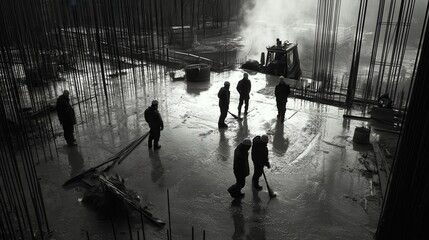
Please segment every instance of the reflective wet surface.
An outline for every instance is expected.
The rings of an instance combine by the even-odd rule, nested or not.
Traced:
[[[68,178],[100,163],[149,130],[142,114],[154,98],[160,100],[159,109],[165,125],[160,138],[161,149],[156,151],[147,148],[147,141],[143,142],[119,165],[110,172],[125,178],[126,187],[137,192],[146,206],[156,216],[168,222],[167,201],[167,188],[170,196],[172,235],[174,239],[191,239],[191,227],[195,228],[195,237],[201,239],[205,229],[207,239],[371,239],[376,229],[381,203],[381,198],[378,189],[370,178],[363,176],[364,167],[362,161],[373,158],[372,147],[355,145],[352,140],[355,127],[363,124],[359,120],[343,120],[344,109],[292,98],[288,102],[284,124],[277,121],[277,113],[273,91],[278,79],[261,74],[249,73],[252,86],[248,115],[241,121],[235,119],[229,114],[226,120],[228,129],[217,129],[219,113],[217,93],[225,80],[231,81],[231,98],[230,111],[237,115],[238,94],[235,88],[243,73],[239,70],[222,73],[212,73],[210,83],[189,83],[185,81],[172,81],[164,68],[158,68],[136,87],[125,88],[125,94],[111,95],[112,105],[108,110],[104,106],[98,116],[92,108],[86,114],[87,118],[80,120],[76,130],[77,147],[66,147],[61,136],[58,142],[58,159],[41,163],[38,167],[49,218],[57,239],[85,239],[87,230],[92,239],[114,239],[110,218],[114,222],[117,239],[130,239],[125,216],[100,213],[80,203],[85,188],[79,187],[64,190],[61,186]],[[277,198],[270,198],[263,178],[259,179],[263,190],[258,192],[251,189],[251,175],[247,177],[244,189],[245,198],[234,202],[226,190],[235,180],[232,169],[233,150],[244,139],[267,133],[270,138],[268,145],[271,169],[264,169],[270,186],[277,194]],[[166,239],[167,224],[162,230],[146,223],[145,232],[148,239]],[[136,231],[141,228],[140,221],[132,221],[132,229],[136,240]],[[132,81],[132,75],[128,73],[124,80]]]

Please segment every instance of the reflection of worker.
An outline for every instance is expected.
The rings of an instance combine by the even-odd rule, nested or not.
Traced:
[[[149,153],[149,157],[151,160],[152,167],[151,178],[154,183],[158,183],[159,187],[163,185],[164,175],[164,169],[161,162],[160,156],[158,151],[151,151],[150,149]]]
[[[233,198],[239,198],[244,197],[244,193],[241,192],[241,190],[245,185],[245,179],[249,174],[248,152],[251,147],[251,140],[246,138],[243,142],[238,145],[234,152],[234,160],[233,167],[234,173],[236,180],[236,184],[232,185],[228,190],[228,191]]]
[[[84,166],[84,159],[81,153],[82,152],[79,152],[77,148],[69,148],[65,151],[67,152],[68,160],[69,164],[71,168],[70,177],[74,177],[75,176],[81,172]]]
[[[229,159],[230,153],[230,146],[228,142],[230,140],[225,137],[225,132],[224,130],[220,130],[219,132],[220,134],[218,150],[220,159],[223,161],[227,161]]]
[[[279,82],[275,89],[275,94],[278,112],[277,118],[281,121],[284,121],[286,108],[287,99],[290,93],[290,86],[287,84],[286,83],[283,76],[280,76],[279,78]]]
[[[277,123],[275,128],[275,132],[273,140],[273,150],[274,150],[283,154],[286,152],[289,146],[289,139],[285,139],[284,136],[284,125],[280,123]]]
[[[252,215],[250,216],[249,227],[249,231],[246,239],[251,239],[266,240],[266,231],[265,227],[266,217],[266,207],[263,207],[261,198],[258,195],[258,191],[253,190],[255,191],[252,191],[253,195],[253,200],[254,202],[252,208]]]
[[[267,145],[268,141],[268,137],[267,135],[263,135],[261,136],[257,136],[253,138],[252,151],[251,150],[252,159],[254,166],[254,173],[252,179],[252,185],[254,188],[258,190],[262,190],[262,186],[259,185],[259,179],[262,175],[264,166],[266,166],[270,169],[270,165],[268,159],[268,150]]]
[[[238,109],[238,117],[240,117],[241,112],[241,108],[243,104],[244,101],[245,103],[245,110],[244,114],[247,114],[248,112],[248,107],[250,95],[249,96],[251,89],[251,83],[249,79],[248,78],[248,74],[246,73],[243,74],[243,79],[239,81],[236,88],[240,95]]]
[[[152,148],[152,139],[154,142],[154,148],[155,150],[161,148],[161,147],[158,143],[160,136],[160,131],[164,129],[163,121],[160,114],[158,110],[158,102],[157,100],[153,100],[151,106],[145,110],[144,114],[146,122],[149,124],[150,130],[149,138],[148,143],[148,148]]]
[[[68,90],[64,90],[62,95],[58,97],[56,104],[56,107],[59,120],[63,128],[64,132],[64,137],[66,141],[69,146],[75,146],[77,145],[75,141],[76,141],[74,137],[74,126],[76,123],[76,119],[74,110],[72,106],[70,105],[69,92]]]
[[[238,130],[236,131],[236,135],[235,140],[238,142],[242,139],[247,137],[249,135],[249,131],[248,122],[247,118],[243,118],[243,121],[238,121]]]
[[[227,81],[224,82],[224,87],[221,88],[218,93],[219,103],[220,112],[220,116],[218,122],[218,126],[219,128],[228,127],[226,123],[225,125],[225,119],[227,115],[229,107],[230,97],[230,93],[229,89],[230,87],[230,83]]]
[[[242,208],[241,205],[237,204],[237,206],[235,206],[231,207],[231,213],[234,223],[234,232],[232,236],[232,239],[235,240],[239,240],[244,239],[246,233],[245,228],[245,219],[242,212]]]

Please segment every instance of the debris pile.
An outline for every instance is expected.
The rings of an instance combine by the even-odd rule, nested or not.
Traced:
[[[93,181],[96,183],[85,192],[82,199],[82,203],[92,206],[96,209],[101,211],[110,209],[115,208],[123,210],[128,207],[121,202],[119,198],[113,194],[106,188],[101,181]],[[139,205],[140,203],[140,198],[136,192],[125,188],[125,182],[123,178],[116,174],[116,176],[103,176],[108,181],[115,187],[125,193],[128,199],[130,199],[134,204]],[[94,180],[100,178],[99,176],[95,176]]]
[[[125,180],[117,174],[114,176],[107,176],[106,173],[112,169],[116,164],[120,164],[150,133],[146,133],[146,134],[130,143],[130,144],[103,163],[89,169],[78,175],[73,177],[65,182],[63,186],[68,186],[73,183],[84,183],[88,189],[84,194],[81,202],[91,206],[100,211],[110,211],[115,210],[131,212],[137,212],[154,224],[160,227],[166,223],[155,217],[151,213],[147,211],[147,207],[141,207],[140,202],[140,198],[137,193],[125,188]],[[99,168],[107,164],[110,163],[104,170],[100,171]]]

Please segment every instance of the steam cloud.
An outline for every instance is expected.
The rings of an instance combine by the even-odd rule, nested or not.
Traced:
[[[252,0],[243,6],[244,23],[241,29],[241,35],[246,43],[246,47],[241,54],[240,57],[259,61],[261,52],[265,52],[267,46],[275,45],[277,37],[282,41],[286,41],[298,43],[298,49],[301,61],[301,65],[304,75],[311,75],[313,58],[313,52],[315,33],[318,0]],[[356,25],[358,1],[350,0],[342,0],[341,5],[339,26],[348,27]],[[375,19],[372,13],[367,15]],[[349,55],[346,59],[341,59],[348,62]],[[350,67],[348,63],[344,66]],[[377,12],[375,7],[373,12]],[[342,34],[341,29],[338,34]]]
[[[291,42],[298,42],[299,39],[304,37],[309,39],[313,46],[314,30],[314,25],[317,11],[317,0],[294,1],[276,0],[251,0],[254,2],[245,5],[246,9],[243,9],[244,15],[244,23],[241,31],[241,35],[247,43],[248,48],[242,53],[249,59],[259,60],[261,52],[267,51],[265,47],[276,44],[276,38],[280,38],[281,42],[287,40]]]

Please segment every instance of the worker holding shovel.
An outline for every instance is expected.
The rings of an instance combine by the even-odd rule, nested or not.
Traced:
[[[255,189],[259,191],[262,190],[262,186],[259,185],[259,179],[262,175],[264,166],[267,166],[267,168],[270,168],[270,164],[268,160],[268,150],[267,145],[268,141],[268,137],[267,135],[263,135],[261,136],[257,136],[253,138],[252,150],[251,153],[252,159],[254,166],[254,173],[252,179],[252,185]]]

